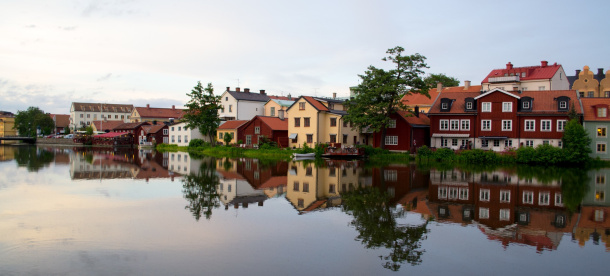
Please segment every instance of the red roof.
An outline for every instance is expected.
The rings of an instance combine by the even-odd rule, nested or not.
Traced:
[[[98,130],[107,129],[111,130],[118,126],[122,124],[124,124],[124,122],[120,120],[113,120],[109,121],[104,121],[102,124],[101,121],[94,121],[92,122],[96,129]]]
[[[604,106],[604,104],[607,109],[610,105],[610,98],[581,98],[581,100],[584,110],[584,121],[610,121],[610,116],[605,118],[598,118],[597,115],[595,106]],[[608,116],[608,111],[607,114]]]
[[[143,126],[143,128],[146,132],[148,134],[152,133],[156,133],[165,127],[164,123],[159,125],[157,125]]]
[[[412,106],[418,105],[423,106],[429,105],[430,106],[433,104],[439,93],[437,88],[429,89],[430,98],[422,94],[412,94],[403,96],[401,100],[405,105]],[[440,92],[479,92],[483,86],[480,85],[469,86],[467,90],[465,86],[447,87],[443,87]]]
[[[268,97],[271,99],[282,100],[295,101],[295,99],[291,97],[292,98],[290,98],[283,96],[273,96],[269,95]]]
[[[303,98],[312,105],[318,110],[325,111],[329,111],[327,107],[325,106],[320,102],[312,97],[308,96],[302,96],[302,98]]]
[[[281,120],[280,118],[276,117],[257,116],[251,120],[253,121],[257,118],[259,119],[266,124],[273,130],[283,130],[287,131],[288,129],[288,121],[287,119]]]
[[[181,109],[169,108],[161,108],[141,107],[135,107],[136,111],[137,111],[141,118],[165,118],[169,119],[171,118],[178,119],[182,118],[185,113],[185,111]]]
[[[420,113],[418,117],[411,113],[412,112],[404,111],[401,110],[397,112],[402,118],[410,124],[413,125],[430,125],[430,121],[429,117],[424,114]]]
[[[465,109],[465,99],[469,97],[475,98],[480,95],[480,92],[453,92],[449,93],[441,92],[436,102],[430,109],[427,114],[440,113],[440,98],[449,98],[455,100],[452,105],[448,112],[441,112],[444,114],[461,114],[468,113],[464,111]],[[476,112],[469,112],[469,113],[476,114]]]
[[[124,123],[115,127],[113,130],[134,130],[141,125],[150,125],[149,123],[145,122],[137,122],[135,123]]]
[[[220,170],[217,170],[217,172],[221,174],[224,180],[225,179],[232,179],[245,180],[245,178],[240,174],[236,172]]]
[[[567,108],[570,108],[573,103],[575,108],[576,113],[583,114],[579,104],[577,94],[575,90],[551,90],[549,91],[523,91],[522,93],[514,92],[508,92],[521,97],[525,97],[527,96],[533,98],[534,100],[532,107],[532,111],[536,113],[544,113],[548,114],[555,113],[560,113],[565,114],[565,112],[559,112],[556,98],[562,96],[566,96],[570,98],[570,106]]]
[[[274,176],[276,177],[272,177],[264,183],[258,188],[262,189],[269,188],[273,188],[287,185],[287,176]]]
[[[111,138],[123,135],[127,135],[130,133],[124,132],[111,132],[107,133],[93,136],[96,138]]]
[[[58,114],[49,114],[50,117],[55,120],[55,125],[58,127],[66,127],[69,125],[70,121],[70,115]]]
[[[556,63],[552,65],[548,65],[547,61],[542,61],[540,66],[515,67],[509,62],[504,69],[495,69],[491,71],[488,75],[481,83],[488,83],[490,77],[501,77],[513,75],[518,75],[521,81],[529,80],[544,79],[551,79],[555,74],[562,66]],[[522,74],[525,73],[525,76]]]
[[[249,121],[245,120],[230,120],[232,121],[227,121],[218,127],[218,129],[236,129]]]

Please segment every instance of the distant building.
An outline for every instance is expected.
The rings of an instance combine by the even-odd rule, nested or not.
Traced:
[[[130,121],[130,117],[133,109],[133,105],[98,103],[84,103],[72,102],[70,109],[70,120],[69,127],[74,131],[89,126],[95,120],[120,120],[126,123]]]
[[[568,79],[562,66],[556,63],[549,65],[547,61],[542,61],[540,66],[515,67],[510,62],[506,64],[506,68],[492,70],[482,82],[482,90],[489,91],[498,88],[507,91],[530,91],[553,90],[566,90],[570,89],[570,85]]]
[[[54,123],[54,133],[58,133],[62,134],[66,131],[64,130],[69,127],[70,123],[70,115],[58,114],[47,114],[53,119]]]
[[[231,139],[230,143],[237,143],[240,129],[244,124],[248,122],[247,120],[231,120],[233,121],[228,121],[223,123],[218,127],[217,132],[217,137],[216,135],[217,142],[224,143],[224,136],[228,134],[231,135],[232,139]],[[244,142],[243,140],[242,143]]]
[[[610,97],[610,78],[606,77],[610,75],[610,70],[606,72],[606,74],[603,73],[603,68],[599,68],[597,74],[595,74],[591,71],[590,71],[588,66],[584,66],[583,70],[576,70],[576,76],[569,78],[572,80],[571,85],[571,90],[576,90],[581,98],[588,97]]]
[[[210,142],[208,137],[202,135],[198,128],[192,129],[188,128],[186,122],[180,122],[169,126],[169,141],[163,143],[175,144],[179,146],[188,146],[191,140],[196,139],[200,139],[205,141]]]
[[[159,108],[151,107],[148,103],[145,107],[135,107],[131,114],[130,122],[155,122],[155,121],[160,123],[165,122],[170,122],[181,119],[185,114],[184,110],[180,109],[176,109],[174,105],[170,108]]]
[[[14,129],[15,119],[14,114],[10,112],[0,111],[0,137],[13,136],[17,136],[17,131],[18,130]],[[7,141],[1,140],[0,144],[9,144],[16,143],[19,141]]]
[[[269,101],[270,97],[266,95],[265,90],[260,90],[259,93],[251,92],[249,88],[245,88],[243,92],[239,87],[235,87],[235,91],[231,91],[229,86],[227,87],[225,92],[221,96],[221,103],[222,107],[219,111],[219,119],[228,121],[233,120],[249,120],[258,115],[264,115],[264,105]]]

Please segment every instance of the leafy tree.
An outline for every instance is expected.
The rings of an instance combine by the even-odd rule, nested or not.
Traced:
[[[460,83],[458,79],[453,77],[450,77],[446,75],[441,73],[442,74],[430,74],[424,78],[424,81],[429,88],[434,88],[436,87],[438,82],[443,83],[441,84],[445,87],[450,87],[459,86]]]
[[[64,133],[65,135],[70,134],[71,129],[69,127],[65,127],[64,129]]]
[[[50,151],[44,150],[39,150],[34,146],[30,147],[17,147],[14,157],[16,162],[19,167],[26,167],[29,172],[36,172],[44,167],[48,167],[50,163],[54,161],[55,157],[55,153]]]
[[[233,137],[232,136],[230,133],[225,133],[225,134],[223,138],[223,139],[225,143],[225,145],[229,146],[230,143]]]
[[[202,161],[199,172],[194,172],[182,178],[184,198],[190,203],[185,208],[191,211],[197,222],[203,214],[208,221],[212,214],[212,210],[220,206],[220,195],[216,189],[220,182],[218,175],[216,173],[216,160],[210,158]]]
[[[345,120],[352,123],[355,128],[363,129],[367,127],[372,131],[377,132],[381,131],[381,148],[385,148],[385,143],[386,129],[390,121],[390,115],[396,112],[396,109],[406,109],[401,100],[403,96],[415,93],[422,94],[428,96],[428,87],[425,83],[422,78],[424,68],[428,68],[425,62],[425,57],[419,54],[407,55],[403,55],[404,48],[397,46],[386,51],[387,57],[382,58],[383,61],[390,61],[393,65],[393,69],[387,70],[370,65],[364,75],[358,75],[363,81],[354,89],[355,97],[347,102],[348,110],[348,115],[345,116]]]
[[[92,135],[93,133],[93,128],[91,126],[87,126],[85,129],[85,133],[88,135]]]
[[[576,164],[582,164],[590,159],[589,155],[591,152],[590,146],[591,140],[584,128],[576,119],[571,119],[567,124],[564,131],[562,139],[564,152],[567,163],[568,162]]]
[[[18,129],[17,130],[20,136],[35,137],[37,133],[37,128],[40,127],[42,134],[46,135],[51,133],[54,127],[54,123],[52,118],[46,114],[42,110],[37,107],[30,107],[25,111],[18,111],[15,116],[15,120],[14,129]]]
[[[200,133],[204,136],[207,136],[210,140],[212,144],[215,144],[215,140],[216,131],[220,123],[220,119],[218,114],[218,110],[221,109],[220,100],[220,96],[215,96],[213,93],[213,87],[210,82],[205,89],[199,80],[197,84],[190,93],[185,94],[191,98],[186,105],[187,109],[185,110],[185,114],[183,118],[187,124],[185,125],[191,129],[198,128]]]

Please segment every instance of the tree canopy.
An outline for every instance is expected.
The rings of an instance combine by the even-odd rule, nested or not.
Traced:
[[[424,78],[424,81],[429,88],[434,88],[436,87],[438,82],[443,83],[441,84],[445,87],[450,87],[459,86],[460,82],[457,78],[451,77],[448,76],[442,73],[438,74],[430,74]]]
[[[576,164],[582,164],[590,159],[589,155],[591,152],[590,146],[591,140],[583,126],[579,123],[577,119],[571,119],[565,127],[564,132],[562,139],[565,156],[567,161]]]
[[[386,129],[390,121],[390,115],[394,113],[398,109],[406,109],[401,100],[404,95],[416,93],[425,95],[429,97],[428,92],[429,88],[425,83],[422,77],[424,73],[423,69],[428,68],[425,62],[425,57],[419,54],[407,55],[403,55],[404,47],[397,46],[386,51],[387,56],[381,59],[384,61],[388,61],[392,63],[393,68],[389,70],[375,67],[370,65],[363,75],[359,75],[362,81],[354,90],[355,96],[347,102],[348,110],[348,114],[344,118],[356,128],[363,129],[368,127],[370,131],[376,132],[381,131],[382,134],[380,147],[384,149]]]
[[[201,134],[208,137],[213,145],[216,139],[215,140],[216,131],[220,123],[220,119],[218,114],[218,110],[221,109],[220,100],[220,96],[215,96],[213,93],[213,86],[209,82],[206,88],[203,87],[200,80],[190,93],[185,94],[191,98],[185,105],[186,108],[184,118],[187,128],[193,129],[198,128]]]
[[[53,131],[54,127],[54,122],[52,118],[43,111],[37,107],[30,107],[24,111],[18,111],[15,117],[15,122],[14,127],[18,132],[20,136],[36,137],[37,133],[37,129],[40,128],[43,135],[49,134]]]

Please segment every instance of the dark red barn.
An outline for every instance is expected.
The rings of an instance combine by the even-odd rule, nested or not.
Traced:
[[[281,119],[277,117],[255,116],[254,118],[240,127],[240,131],[238,134],[238,140],[242,140],[247,145],[257,145],[262,137],[265,137],[272,141],[277,143],[279,147],[288,147],[288,119]]]
[[[405,111],[398,111],[389,116],[392,120],[386,131],[385,144],[385,149],[396,151],[408,151],[415,150],[419,147],[425,145],[429,146],[430,119],[425,115],[415,111],[415,114]],[[381,143],[381,132],[376,132],[373,137],[374,141],[373,142],[374,147],[379,147]]]

